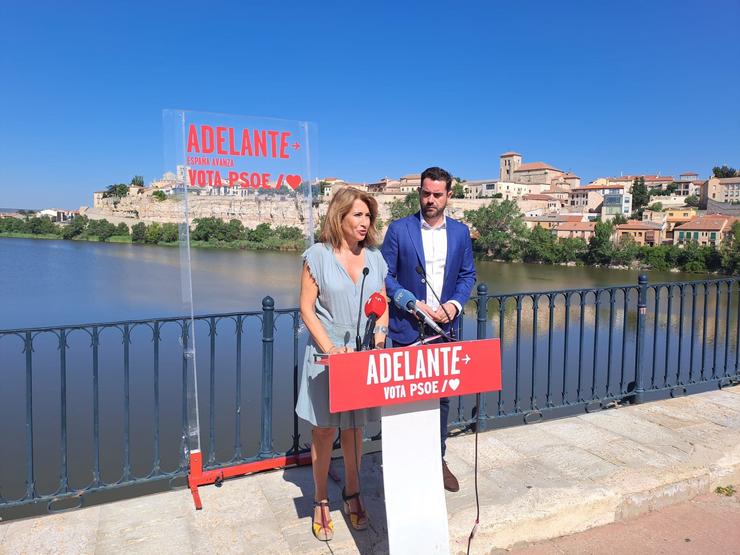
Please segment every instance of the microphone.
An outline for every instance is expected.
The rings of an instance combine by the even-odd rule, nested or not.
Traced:
[[[375,325],[378,319],[384,314],[387,309],[387,302],[384,296],[377,292],[369,297],[364,306],[364,310],[365,314],[368,318],[362,343],[362,350],[367,350],[375,347],[374,340],[374,335]]]
[[[436,333],[445,337],[448,337],[446,333],[442,330],[436,322],[429,317],[430,316],[416,306],[417,299],[411,292],[405,289],[399,289],[393,297],[394,304],[400,309],[415,315],[420,319]]]
[[[361,309],[362,308],[358,307],[358,313],[356,331],[356,349],[357,351],[361,350],[362,340],[360,334]],[[369,267],[364,267],[362,271],[363,276],[362,278],[360,294],[360,300],[362,299],[363,295],[365,281],[369,272]]]
[[[421,265],[417,265],[415,269],[417,273],[422,277],[422,281],[432,293],[435,298],[447,317],[449,322],[450,326],[451,333],[453,333],[452,323],[452,319],[437,294],[429,283],[424,270]]]

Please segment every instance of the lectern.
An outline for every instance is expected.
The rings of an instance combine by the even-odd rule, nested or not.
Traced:
[[[381,406],[382,430],[383,475],[390,554],[438,554],[449,553],[448,521],[442,477],[439,412],[438,398],[501,390],[501,367],[500,346],[498,338],[423,345],[331,355],[328,359],[330,411],[336,412]]]

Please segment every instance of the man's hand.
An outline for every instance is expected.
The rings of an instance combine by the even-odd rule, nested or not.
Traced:
[[[430,308],[425,302],[418,300],[417,299],[416,304],[417,308],[421,310],[427,314],[430,318],[436,321],[435,315],[435,311]]]
[[[447,302],[449,303],[445,303],[436,310],[432,316],[435,321],[439,323],[448,323],[457,316],[457,307],[453,303]]]

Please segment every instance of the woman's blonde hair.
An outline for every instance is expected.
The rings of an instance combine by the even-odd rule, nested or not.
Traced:
[[[335,249],[339,249],[342,244],[343,234],[341,225],[344,217],[350,212],[355,201],[359,199],[366,204],[370,212],[370,224],[365,239],[359,243],[361,247],[375,247],[379,241],[379,233],[376,227],[378,212],[377,201],[367,193],[352,187],[344,187],[334,194],[329,204],[319,238],[320,242],[331,244]]]

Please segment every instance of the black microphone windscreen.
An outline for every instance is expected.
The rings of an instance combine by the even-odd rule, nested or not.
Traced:
[[[418,274],[424,277],[425,273],[423,269],[420,265],[417,265],[415,271],[416,269],[417,274]]]
[[[363,275],[366,276],[369,274],[369,269],[368,267],[364,267],[362,271]]]

